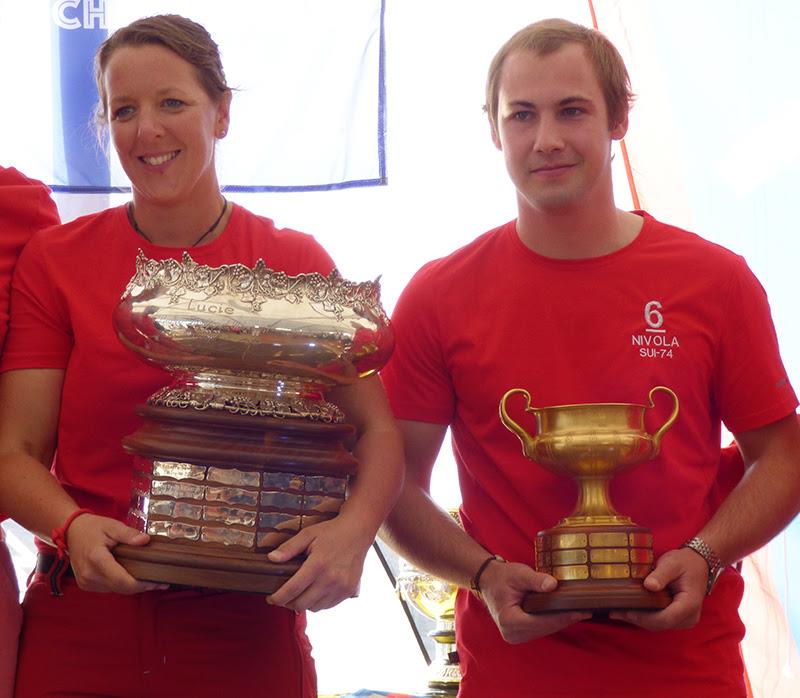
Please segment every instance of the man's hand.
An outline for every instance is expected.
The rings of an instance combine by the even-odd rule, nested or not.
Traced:
[[[113,557],[111,550],[119,543],[138,546],[146,545],[150,538],[147,534],[135,530],[114,519],[91,514],[83,514],[74,520],[68,529],[67,540],[70,560],[79,588],[86,591],[99,592],[110,592],[129,595],[159,589],[167,589],[168,585],[136,580]]]
[[[588,612],[571,612],[540,614],[528,614],[522,609],[521,604],[528,593],[549,593],[557,587],[557,581],[551,576],[537,572],[527,565],[510,562],[504,563],[496,562],[489,565],[481,577],[481,590],[484,601],[495,623],[506,641],[511,644],[518,644],[549,635],[577,622],[590,618],[592,614]]]
[[[332,607],[347,598],[353,597],[358,591],[364,559],[373,539],[364,537],[364,528],[354,519],[347,519],[341,513],[337,518],[310,526],[303,529],[268,555],[271,562],[282,563],[304,553],[308,556],[297,572],[274,593],[266,598],[269,603],[300,611],[307,610],[316,611]]]
[[[699,621],[703,602],[705,598],[708,575],[708,566],[701,556],[686,547],[668,552],[659,558],[654,569],[644,581],[644,587],[654,592],[667,588],[673,595],[673,600],[667,608],[656,612],[628,611],[611,612],[609,618],[625,621],[649,630],[658,631],[662,630],[691,628]]]

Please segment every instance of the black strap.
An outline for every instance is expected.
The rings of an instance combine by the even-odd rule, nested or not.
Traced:
[[[35,572],[47,576],[52,596],[63,596],[60,583],[62,578],[66,576],[75,576],[67,558],[59,559],[56,554],[52,553],[39,552],[37,556]]]

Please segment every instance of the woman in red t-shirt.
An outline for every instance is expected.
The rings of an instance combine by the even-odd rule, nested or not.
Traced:
[[[315,698],[316,687],[303,611],[327,608],[355,594],[365,555],[398,490],[402,471],[400,440],[377,376],[357,381],[332,395],[356,428],[359,471],[338,517],[304,529],[279,549],[276,562],[304,553],[308,555],[298,572],[265,602],[263,596],[171,588],[133,579],[109,552],[117,544],[144,545],[150,538],[124,524],[120,503],[128,499],[130,465],[118,447],[137,399],[145,397],[166,378],[119,345],[111,330],[110,313],[132,272],[137,247],[152,257],[176,258],[189,247],[198,264],[253,263],[260,256],[286,274],[331,270],[330,258],[308,235],[275,229],[272,223],[225,201],[215,171],[215,144],[228,133],[232,91],[226,84],[216,45],[203,27],[175,14],[140,19],[110,36],[97,54],[98,119],[108,127],[115,151],[132,184],[132,203],[85,217],[54,230],[53,239],[34,239],[20,260],[9,346],[0,380],[0,507],[45,541],[56,531],[64,535],[73,575],[63,580],[63,598],[51,596],[47,577],[38,573],[27,591],[16,695],[267,695],[294,698]],[[48,466],[57,439],[58,455],[51,475]]]

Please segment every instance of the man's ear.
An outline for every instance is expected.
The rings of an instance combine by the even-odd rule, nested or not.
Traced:
[[[502,151],[502,144],[500,140],[496,125],[491,118],[487,116],[490,128],[491,134],[491,138],[493,143],[497,149]]]
[[[628,115],[626,114],[618,125],[611,129],[610,134],[613,140],[622,140],[625,136],[627,132],[629,123],[628,119]]]

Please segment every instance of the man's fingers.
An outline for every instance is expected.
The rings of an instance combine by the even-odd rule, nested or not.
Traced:
[[[527,614],[522,611],[522,616],[515,618],[501,614],[499,628],[504,639],[511,644],[519,644],[557,632],[575,623],[586,620],[593,616],[590,612],[577,611],[573,612],[547,613],[543,614]]]
[[[668,607],[660,611],[623,611],[613,612],[608,615],[611,619],[624,621],[648,630],[657,631],[687,628],[693,627],[699,620],[701,604],[696,603],[688,592],[679,592]]]

